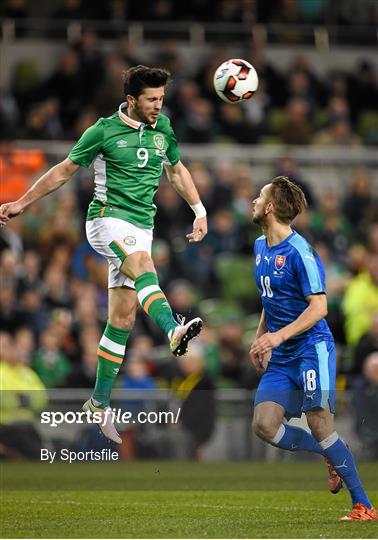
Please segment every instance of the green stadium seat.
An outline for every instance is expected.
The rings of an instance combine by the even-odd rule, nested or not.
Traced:
[[[216,259],[215,266],[215,272],[222,285],[222,296],[225,300],[237,302],[257,299],[258,293],[254,280],[252,259],[248,257],[229,255],[221,255]]]
[[[358,132],[361,137],[366,144],[378,144],[378,112],[374,111],[366,111],[360,115],[358,125]]]

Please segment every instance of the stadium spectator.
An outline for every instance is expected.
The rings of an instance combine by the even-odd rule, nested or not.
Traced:
[[[31,181],[47,166],[46,158],[43,152],[38,149],[22,149],[15,148],[8,134],[1,132],[0,147],[0,164],[1,178],[0,203],[10,200],[15,200],[28,188]]]
[[[120,75],[127,66],[128,65],[122,57],[118,53],[108,52],[105,58],[105,63],[103,78],[99,80],[99,84],[93,96],[93,109],[91,109],[91,113],[96,121],[99,115],[105,117],[110,116],[118,108],[120,100],[120,88],[119,88],[121,79]],[[79,131],[79,125],[77,125],[76,134],[80,136],[83,131]]]
[[[366,220],[369,208],[371,207],[373,202],[372,179],[367,170],[359,169],[354,171],[351,184],[343,203],[343,214],[345,215],[349,222],[359,234],[361,237],[366,227]]]
[[[8,332],[13,332],[19,327],[24,325],[29,322],[23,318],[22,315],[17,307],[17,305],[14,288],[7,286],[0,286],[0,327],[4,330]]]
[[[178,273],[177,269],[173,260],[171,250],[169,245],[167,241],[156,239],[152,248],[152,256],[157,273],[161,284],[163,288],[168,288],[170,283],[175,279]]]
[[[328,247],[326,243],[323,241],[313,244],[323,263],[326,276],[327,290],[327,300],[328,310],[327,321],[332,330],[333,335],[336,343],[345,344],[344,321],[341,305],[344,294],[350,280],[350,275],[343,264],[336,259],[332,257],[332,250]]]
[[[41,335],[41,346],[34,354],[32,360],[32,367],[47,387],[53,387],[64,386],[67,378],[71,370],[70,364],[67,358],[61,350],[59,340],[57,335],[51,328],[47,328]]]
[[[80,72],[80,60],[78,54],[72,49],[66,49],[62,55],[56,70],[47,79],[43,85],[42,91],[46,97],[52,97],[57,98],[59,105],[60,120],[65,130],[70,129],[80,112],[81,106],[85,103],[86,97],[86,88],[84,88],[82,76]]]
[[[185,112],[182,118],[182,122],[178,122],[176,130],[179,139],[191,143],[207,143],[211,142],[218,129],[214,116],[213,105],[210,100],[200,97],[199,97],[187,104]]]
[[[26,116],[24,128],[21,131],[22,138],[39,140],[48,139],[54,140],[64,138],[64,131],[60,116],[60,102],[54,97],[35,104],[30,108]]]
[[[236,386],[244,386],[242,378],[244,372],[245,360],[247,356],[247,352],[243,342],[243,338],[244,328],[242,322],[237,314],[229,313],[224,319],[218,333],[218,337],[220,349],[221,371],[221,376],[230,384]]]
[[[373,353],[378,352],[378,308],[374,315],[372,325],[368,332],[362,336],[356,345],[353,355],[353,363],[349,372],[354,375],[361,374],[365,361],[369,355]]]
[[[313,211],[312,216],[312,227],[315,233],[317,239],[325,243],[331,251],[338,262],[345,264],[346,251],[352,234],[350,225],[340,211],[340,202],[337,195],[334,191],[328,190],[322,196],[317,210]]]
[[[177,407],[180,407],[179,422],[168,427],[162,435],[160,442],[164,457],[181,460],[196,459],[201,459],[203,452],[203,446],[210,438],[214,429],[216,414],[216,410],[213,380],[204,369],[203,351],[199,344],[194,343],[186,355],[180,358],[179,363],[182,374],[182,380],[177,389]]]
[[[375,460],[378,458],[378,417],[376,413],[378,406],[378,352],[372,352],[364,361],[362,369],[362,376],[357,379],[354,385],[353,392],[353,404],[355,408],[355,429],[360,439],[364,446],[365,458]]]
[[[34,349],[35,349],[35,339],[32,331],[26,326],[24,327],[20,327],[15,333],[14,340],[18,355],[23,364],[30,366]]]
[[[373,322],[374,315],[377,309],[378,303],[378,254],[369,253],[366,262],[366,270],[360,273],[351,280],[346,290],[343,302],[343,308],[345,319],[345,329],[347,344],[355,347],[363,335],[371,329]]]
[[[352,132],[351,126],[347,119],[337,118],[332,120],[331,121],[329,127],[315,134],[312,141],[313,144],[323,146],[349,146],[353,147],[362,145],[360,137]]]
[[[306,145],[310,143],[311,131],[309,123],[309,111],[308,104],[302,98],[293,98],[288,104],[286,108],[286,116],[283,121],[281,126],[278,131],[278,135],[284,144],[293,145]]]
[[[234,106],[230,104],[222,103],[220,107],[218,120],[219,126],[219,140],[226,142],[235,142],[241,144],[253,144],[257,142],[257,137],[255,132],[245,118],[243,108]]]
[[[190,281],[180,279],[172,282],[170,284],[167,295],[173,311],[180,314],[185,318],[190,319],[198,314],[195,289]]]
[[[25,458],[39,460],[42,442],[34,423],[35,417],[47,403],[47,397],[45,388],[39,377],[29,366],[25,356],[20,355],[15,342],[10,333],[2,331],[0,335],[0,389],[2,398],[0,402],[0,456],[10,459]]]
[[[104,56],[100,46],[96,32],[88,30],[82,33],[80,41],[75,46],[78,56],[80,74],[83,81],[82,86],[86,88],[86,100],[91,101],[96,91],[104,77],[105,66],[104,63]]]
[[[302,190],[305,195],[307,203],[309,208],[313,208],[316,203],[316,199],[312,188],[309,183],[305,181],[299,168],[294,158],[289,155],[281,157],[278,161],[274,172],[274,176],[286,176],[292,181],[296,183]]]

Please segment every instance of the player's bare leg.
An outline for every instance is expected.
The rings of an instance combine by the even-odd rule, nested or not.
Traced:
[[[288,425],[284,426],[283,422],[285,411],[283,407],[276,403],[267,401],[258,404],[255,410],[253,421],[253,429],[256,434],[265,441],[278,447],[292,451],[301,451],[306,450],[322,454],[322,450],[313,436],[309,434],[304,429]],[[334,469],[329,460],[325,458],[328,468],[329,477],[328,482],[329,488],[332,493],[337,493],[342,487],[342,481]],[[333,424],[325,427],[323,422],[321,432],[333,432]]]
[[[139,302],[144,310],[167,335],[170,342],[170,349],[175,356],[180,356],[186,353],[189,341],[200,333],[202,326],[202,320],[198,317],[185,324],[179,324],[173,316],[172,310],[163,292],[160,288],[155,268],[151,256],[146,251],[137,251],[126,257],[120,269],[124,274],[135,282],[135,286]]]
[[[285,413],[285,409],[280,405],[274,402],[268,401],[259,404],[255,407],[252,424],[252,429],[257,436],[271,444],[277,432],[283,421]]]
[[[325,456],[336,472],[345,483],[351,495],[353,507],[351,512],[340,519],[343,521],[368,521],[377,519],[377,514],[366,494],[358,474],[352,453],[344,442],[339,437],[337,433],[334,429],[334,415],[326,408],[307,412],[306,415],[309,426],[314,437],[319,443]]]
[[[123,442],[114,425],[110,412],[110,395],[113,384],[116,378],[125,353],[126,342],[134,324],[138,302],[135,290],[124,287],[110,288],[109,291],[108,322],[104,333],[101,339],[98,350],[98,362],[96,382],[95,388],[92,396],[83,406],[83,410],[98,413],[101,417],[100,428],[105,437],[117,443]]]

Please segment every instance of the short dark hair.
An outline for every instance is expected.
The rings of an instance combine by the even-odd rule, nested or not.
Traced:
[[[307,206],[307,202],[304,194],[301,188],[284,176],[277,176],[271,182],[271,184],[269,196],[274,206],[274,212],[278,220],[279,221],[286,224],[290,224],[298,214],[300,214]]]
[[[123,78],[123,87],[125,96],[130,95],[136,98],[142,93],[145,88],[156,88],[166,86],[170,80],[170,72],[161,68],[152,68],[142,65],[138,65],[122,72]]]

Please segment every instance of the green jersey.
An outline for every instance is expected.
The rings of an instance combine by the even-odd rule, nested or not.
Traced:
[[[175,165],[180,159],[176,138],[168,117],[160,114],[154,126],[135,121],[122,112],[122,107],[127,104],[121,104],[118,112],[107,118],[101,118],[92,126],[86,130],[70,152],[68,157],[75,163],[85,167],[94,164],[95,186],[94,197],[88,208],[87,219],[92,220],[98,217],[108,216],[123,219],[143,228],[153,228],[156,209],[153,199],[158,187],[164,164]]]

